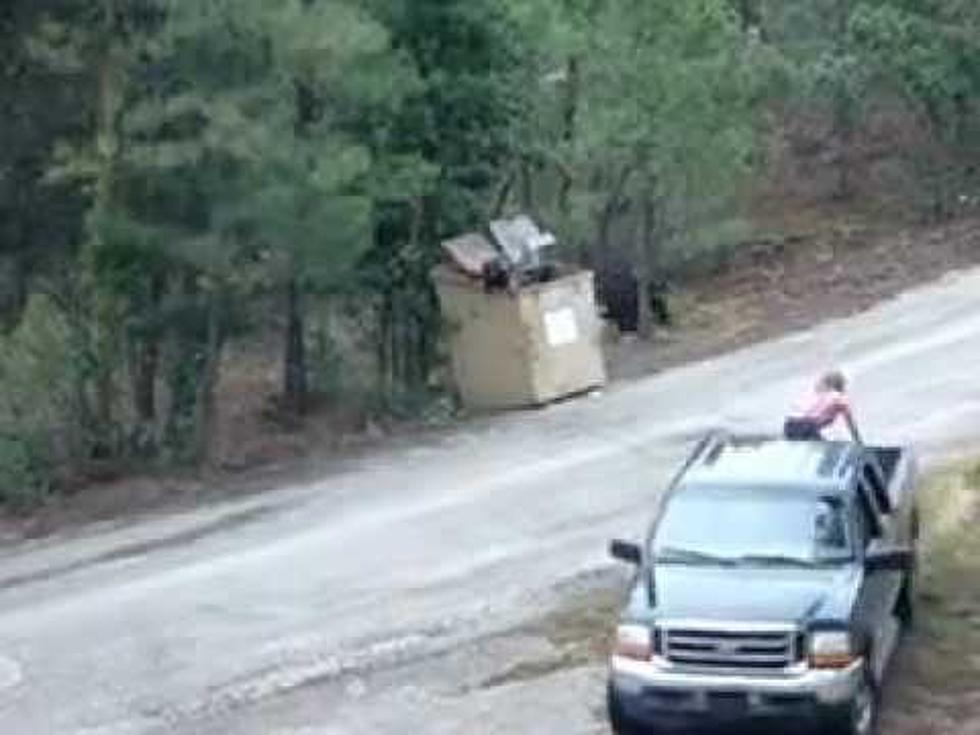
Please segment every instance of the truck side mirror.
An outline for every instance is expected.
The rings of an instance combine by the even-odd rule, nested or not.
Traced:
[[[915,564],[915,553],[912,549],[901,547],[886,547],[877,549],[871,548],[865,558],[865,569],[869,572],[896,571],[911,571]]]
[[[638,566],[642,565],[642,550],[639,544],[620,540],[614,540],[610,543],[609,552],[614,559],[630,564]]]

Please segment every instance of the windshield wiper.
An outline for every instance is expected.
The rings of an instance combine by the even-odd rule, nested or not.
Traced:
[[[818,565],[817,562],[803,558],[785,555],[746,555],[739,557],[735,562],[739,564],[754,564],[768,566],[787,566],[803,568],[812,568]]]
[[[654,560],[659,563],[678,564],[732,566],[736,564],[736,560],[729,558],[695,550],[672,547],[665,547],[658,550]]]

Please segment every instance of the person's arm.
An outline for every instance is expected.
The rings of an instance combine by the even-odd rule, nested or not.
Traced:
[[[878,455],[874,451],[867,448],[861,435],[849,403],[845,400],[843,405],[842,414],[854,441],[863,451],[875,476],[875,479],[879,485],[883,493],[887,493],[888,489],[888,479],[880,463]]]
[[[851,410],[849,406],[846,406],[841,412],[847,427],[855,443],[863,446],[864,443]]]
[[[863,440],[859,431],[848,397],[844,394],[840,394],[836,396],[834,403],[834,411],[837,417],[843,420],[854,442],[863,446]]]

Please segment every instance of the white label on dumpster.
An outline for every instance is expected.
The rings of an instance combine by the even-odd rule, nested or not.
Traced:
[[[579,332],[575,312],[571,307],[544,313],[544,321],[547,343],[553,347],[560,347],[577,342],[579,338]]]

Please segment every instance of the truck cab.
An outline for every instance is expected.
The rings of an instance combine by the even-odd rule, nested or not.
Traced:
[[[845,735],[871,735],[876,729],[879,690],[902,626],[912,621],[918,520],[916,505],[917,466],[911,450],[833,442],[791,442],[774,438],[712,434],[699,444],[667,490],[659,513],[643,543],[612,542],[614,557],[635,565],[636,572],[618,629],[610,666],[608,701],[613,731],[627,735],[706,725],[743,725],[758,721]]]

